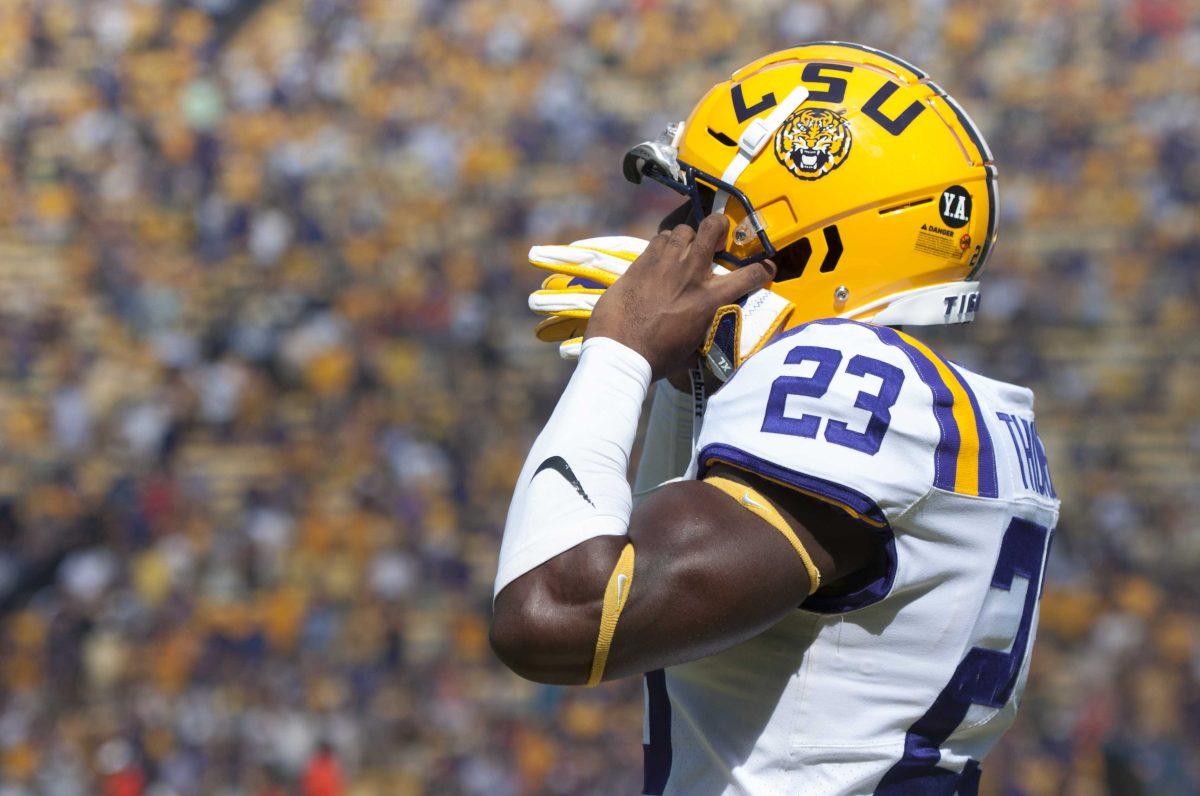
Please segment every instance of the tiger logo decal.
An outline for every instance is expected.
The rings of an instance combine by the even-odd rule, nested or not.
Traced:
[[[816,108],[801,108],[790,114],[775,135],[774,148],[777,159],[796,177],[803,180],[816,180],[831,172],[844,162],[851,149],[852,137],[849,125],[841,114],[832,110]]]

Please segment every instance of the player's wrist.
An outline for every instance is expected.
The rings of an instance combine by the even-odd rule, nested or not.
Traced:
[[[580,356],[580,367],[592,362],[591,367],[601,366],[611,371],[613,376],[621,383],[613,383],[614,387],[626,387],[637,392],[644,398],[653,380],[653,372],[651,364],[643,354],[624,342],[606,336],[588,337],[584,342]]]
[[[647,364],[651,374],[651,382],[663,380],[675,372],[683,372],[686,376],[686,367],[681,364],[686,361],[686,357],[673,354],[662,339],[655,339],[653,332],[646,332],[632,328],[622,328],[618,330],[597,329],[594,333],[589,327],[589,333],[585,338],[585,344],[594,339],[607,339],[619,345],[638,356]]]
[[[597,320],[594,315],[585,334],[585,346],[593,340],[607,340],[617,344],[630,351],[635,353],[646,361],[655,375],[659,373],[655,366],[653,346],[647,344],[646,336],[641,334],[636,324],[611,323],[609,318],[603,315]]]

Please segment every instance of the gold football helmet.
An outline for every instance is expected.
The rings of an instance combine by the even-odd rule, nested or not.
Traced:
[[[647,176],[689,197],[694,222],[712,212],[724,212],[731,220],[728,240],[718,259],[736,267],[769,257],[780,267],[771,289],[795,304],[785,329],[817,318],[842,317],[890,325],[924,325],[972,321],[979,302],[979,277],[996,237],[997,187],[992,155],[976,127],[960,106],[922,71],[897,57],[862,45],[820,41],[781,51],[751,62],[702,97],[686,121],[670,126],[662,138],[631,148],[624,161],[625,176],[635,183]]]

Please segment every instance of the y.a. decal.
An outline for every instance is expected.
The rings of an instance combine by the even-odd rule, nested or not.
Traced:
[[[969,223],[972,210],[972,201],[970,193],[960,185],[952,185],[942,192],[939,202],[939,213],[944,224],[953,229],[961,228]]]

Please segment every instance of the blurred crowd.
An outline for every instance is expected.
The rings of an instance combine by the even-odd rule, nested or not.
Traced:
[[[684,114],[705,89],[741,62],[813,38],[860,40],[918,62],[969,109],[991,142],[1001,168],[1002,222],[979,324],[918,335],[983,373],[1033,386],[1064,514],[1056,538],[1029,688],[1016,726],[983,768],[985,795],[1200,793],[1200,56],[1198,0],[739,0],[5,0],[0,18],[0,796],[635,793],[640,785],[641,687],[635,680],[586,691],[533,686],[508,673],[491,657],[486,638],[496,551],[513,478],[570,369],[534,338],[523,298],[540,278],[523,263],[527,246],[609,232],[648,233],[674,197],[622,182],[621,153]]]

